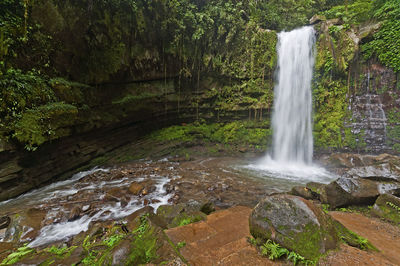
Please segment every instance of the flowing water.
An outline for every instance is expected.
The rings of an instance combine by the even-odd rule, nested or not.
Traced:
[[[152,207],[156,210],[161,205],[168,204],[173,195],[166,191],[168,183],[178,177],[174,168],[175,164],[171,163],[167,165],[161,162],[156,165],[164,165],[168,170],[167,174],[159,175],[150,162],[143,162],[132,168],[110,169],[97,168],[76,174],[66,181],[58,182],[22,195],[16,198],[0,203],[0,217],[6,215],[10,216],[16,225],[11,227],[6,233],[0,236],[0,241],[12,241],[16,231],[20,231],[21,236],[18,240],[24,242],[30,242],[28,246],[35,247],[66,239],[88,229],[91,222],[120,219],[129,215],[147,205]],[[146,195],[136,195],[125,192],[132,182],[137,183],[146,181],[151,183],[151,188]],[[79,207],[79,216],[75,219],[71,219],[71,214],[75,207]],[[39,232],[31,234],[39,228],[35,228],[36,222],[40,228]],[[43,210],[45,213],[42,217],[41,214]]]
[[[264,171],[269,176],[291,180],[329,182],[331,179],[330,175],[322,168],[316,166],[312,164],[313,152],[312,119],[312,100],[311,83],[313,74],[314,62],[314,56],[315,32],[312,26],[307,26],[288,32],[282,32],[278,34],[278,43],[277,50],[278,56],[277,75],[277,79],[274,91],[275,96],[274,101],[274,109],[272,117],[272,127],[273,131],[272,146],[272,153],[268,155],[256,165],[249,166],[256,171]]]

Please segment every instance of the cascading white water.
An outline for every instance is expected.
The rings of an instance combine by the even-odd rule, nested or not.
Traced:
[[[272,148],[272,152],[267,155],[257,164],[248,165],[248,167],[259,172],[264,178],[275,178],[289,180],[293,182],[305,183],[311,181],[327,183],[335,177],[322,168],[312,164],[313,150],[312,123],[312,100],[311,85],[313,73],[314,59],[315,32],[312,26],[306,26],[289,32],[282,32],[278,34],[278,44],[277,48],[278,58],[277,79],[274,91],[275,96],[274,101],[274,110],[272,118],[273,139]]]
[[[272,160],[283,163],[287,162],[311,164],[313,153],[312,122],[311,116],[312,112],[311,82],[314,64],[314,54],[315,32],[311,25],[288,32],[281,32],[278,36],[278,69],[277,82],[275,88],[274,110],[272,118],[273,138],[273,149]]]

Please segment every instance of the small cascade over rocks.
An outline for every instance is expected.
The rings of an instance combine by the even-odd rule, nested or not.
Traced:
[[[311,26],[307,26],[288,32],[282,32],[278,34],[278,43],[277,50],[278,54],[277,79],[274,91],[275,95],[274,102],[274,109],[272,117],[272,127],[273,131],[272,146],[272,153],[267,155],[259,164],[249,166],[253,168],[266,171],[276,177],[288,179],[300,180],[304,182],[309,181],[328,182],[331,178],[329,174],[322,168],[316,167],[312,164],[313,150],[312,121],[312,98],[311,83],[313,75],[314,59],[315,29]]]
[[[349,125],[353,133],[360,136],[356,141],[365,141],[365,146],[370,150],[376,152],[388,149],[386,142],[386,136],[387,118],[384,110],[384,106],[380,95],[369,93],[364,95],[355,96],[354,101],[351,106],[353,117],[353,122]]]

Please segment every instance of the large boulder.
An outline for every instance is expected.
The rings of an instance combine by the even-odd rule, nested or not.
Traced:
[[[331,208],[334,208],[352,205],[369,205],[374,203],[378,196],[385,193],[396,194],[400,188],[400,184],[396,182],[379,182],[371,180],[353,177],[341,177],[327,185],[321,189],[320,198],[321,202],[324,203],[329,204]]]
[[[251,234],[259,241],[264,241],[270,239],[288,249],[296,252],[308,259],[314,260],[318,258],[329,250],[337,248],[340,241],[333,219],[310,201],[304,199],[296,196],[284,194],[269,196],[259,202],[252,212],[249,222]]]
[[[320,197],[322,203],[329,204],[331,208],[343,207],[343,206],[363,204],[365,205],[372,204],[376,199],[379,195],[377,184],[373,181],[354,178],[342,177],[327,185],[323,190]]]
[[[395,181],[400,182],[400,166],[397,165],[389,162],[385,163],[376,165],[372,165],[360,167],[355,167],[351,169],[347,172],[347,175],[352,176],[356,176],[360,178],[375,180],[386,181]]]
[[[388,220],[397,224],[400,224],[400,198],[389,194],[383,194],[378,197],[372,209],[373,214],[374,214],[386,220]]]

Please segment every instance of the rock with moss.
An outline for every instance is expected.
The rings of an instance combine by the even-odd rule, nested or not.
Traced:
[[[181,203],[176,205],[166,205],[160,206],[157,210],[157,216],[165,222],[167,228],[171,228],[185,225],[196,222],[201,221],[206,219],[207,215],[201,211],[201,206],[192,206],[189,204],[185,204]]]
[[[332,218],[315,205],[312,202],[296,196],[284,194],[269,196],[260,201],[253,211],[250,217],[250,232],[255,238],[265,242],[266,240],[270,239],[283,247],[296,252],[308,259],[312,260],[316,260],[323,254],[329,250],[337,248],[340,240]]]
[[[329,204],[332,208],[343,207],[351,205],[366,205],[373,204],[379,195],[386,193],[395,193],[400,188],[400,184],[396,182],[380,182],[373,180],[364,179],[355,177],[342,177],[334,181],[324,187],[321,192],[320,197],[322,203]]]
[[[400,198],[389,194],[383,194],[378,197],[378,198],[375,203],[372,210],[372,213],[386,220],[393,222],[397,224],[400,224]]]
[[[341,240],[345,243],[351,246],[358,248],[362,250],[373,250],[377,251],[377,248],[372,245],[366,238],[364,238],[353,232],[348,229],[339,222],[335,220],[334,219],[334,224]]]
[[[153,222],[153,218],[150,213],[143,212],[135,218],[125,222],[115,222],[107,221],[91,224],[89,230],[76,235],[72,240],[66,243],[56,243],[55,245],[44,248],[33,248],[26,246],[16,249],[3,260],[1,265],[10,265],[18,262],[21,265],[49,265],[53,263],[57,265],[140,265],[150,263],[158,265],[164,263],[180,261],[183,265],[185,260],[180,254],[176,247],[172,244],[163,231],[157,224]]]
[[[304,198],[310,200],[319,199],[319,194],[310,189],[311,188],[300,186],[296,186],[295,188],[294,186],[290,192],[290,194]]]

